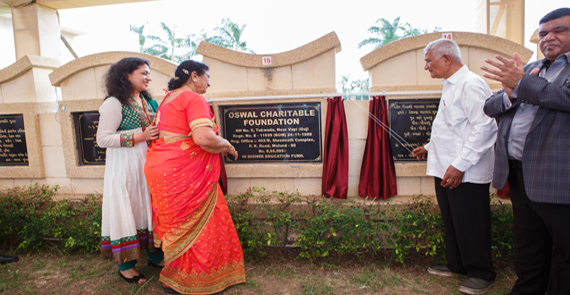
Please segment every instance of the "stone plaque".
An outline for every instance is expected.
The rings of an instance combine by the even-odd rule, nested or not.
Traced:
[[[22,114],[16,114],[12,115],[0,115],[0,166],[29,166],[24,123],[24,118]]]
[[[389,101],[390,126],[394,133],[395,133],[405,140],[401,142],[397,141],[397,136],[392,135],[391,140],[392,149],[394,160],[399,161],[410,161],[408,160],[418,161],[411,154],[411,150],[419,146],[422,146],[428,143],[431,135],[431,131],[432,123],[437,113],[439,103],[439,99],[395,99]],[[410,144],[407,147],[409,151],[402,145],[406,142]]]
[[[267,162],[322,162],[321,119],[321,105],[317,102],[312,103],[290,103],[251,105],[219,106],[222,119],[223,133],[226,139],[232,143],[238,152],[240,158],[233,160],[226,157],[226,161],[238,163]]]
[[[75,120],[78,149],[80,153],[81,164],[86,165],[105,165],[106,149],[98,146],[96,140],[96,136],[99,120],[99,113],[96,111],[91,112],[73,113]]]

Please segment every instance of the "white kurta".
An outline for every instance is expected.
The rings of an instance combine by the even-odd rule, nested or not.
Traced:
[[[117,131],[122,120],[122,105],[115,97],[107,98],[99,110],[100,117],[97,135],[98,146],[107,148],[106,153],[106,158],[102,212],[102,237],[110,237],[111,244],[124,243],[138,238],[138,231],[144,231],[152,232],[152,209],[151,198],[144,174],[144,167],[148,147],[146,142],[137,143],[132,147],[121,147],[120,140],[121,134],[142,132],[142,128],[122,131]],[[116,259],[123,256],[118,263],[123,263],[129,260],[140,258],[139,244],[131,245],[126,244],[120,249],[113,249],[113,255]],[[126,252],[121,255],[117,252]]]

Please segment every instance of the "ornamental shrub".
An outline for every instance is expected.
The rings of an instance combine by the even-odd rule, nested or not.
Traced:
[[[101,211],[101,196],[91,195],[79,200],[68,200],[54,201],[53,197],[58,190],[58,186],[40,185],[36,183],[26,187],[17,187],[0,192],[0,246],[24,250],[40,251],[51,248],[64,253],[75,251],[87,253],[99,250],[100,246]]]
[[[349,255],[362,259],[363,255],[389,254],[395,262],[405,263],[412,252],[443,258],[445,247],[442,220],[437,205],[424,196],[414,196],[413,201],[406,204],[394,204],[389,201],[364,200],[357,202],[350,200],[327,199],[317,196],[304,196],[274,192],[268,193],[262,188],[253,188],[240,195],[227,196],[227,201],[246,259],[262,259],[267,256],[269,247],[287,248],[292,247],[298,249],[299,258],[314,260],[329,257],[334,254]],[[50,249],[65,253],[76,251],[86,253],[100,250],[101,210],[101,195],[90,195],[79,200],[66,200],[54,201],[53,197],[58,190],[57,186],[40,185],[36,183],[26,187],[18,187],[0,191],[0,247],[30,251],[43,251]],[[499,257],[513,254],[512,213],[511,205],[492,200],[491,213],[493,254]]]
[[[267,246],[285,247],[290,245],[299,249],[299,257],[312,260],[329,257],[333,253],[341,255],[351,255],[358,258],[365,254],[374,254],[390,252],[393,260],[400,263],[405,263],[408,256],[414,252],[443,258],[445,251],[445,241],[443,226],[438,206],[428,198],[422,195],[414,196],[413,201],[407,204],[393,204],[389,202],[365,200],[363,202],[329,199],[313,196],[302,197],[297,194],[290,195],[274,192],[267,194],[264,189],[254,188],[245,194],[228,197],[228,204],[242,244],[246,258],[263,257]],[[510,205],[492,201],[492,237],[494,256],[499,257],[512,254],[512,211]]]

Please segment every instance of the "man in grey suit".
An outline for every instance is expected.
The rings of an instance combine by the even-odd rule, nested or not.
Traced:
[[[497,60],[485,60],[494,67],[480,67],[486,72],[485,77],[501,82],[504,89],[492,95],[485,103],[484,112],[491,117],[498,118],[499,127],[495,150],[495,161],[493,187],[502,190],[508,180],[514,216],[514,243],[517,279],[510,294],[570,294],[570,87],[570,8],[560,8],[545,15],[539,22],[539,47],[546,58],[523,66],[517,53],[512,60],[497,55]]]

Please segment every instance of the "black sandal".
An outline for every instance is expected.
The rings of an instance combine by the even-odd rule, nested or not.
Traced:
[[[118,270],[118,273],[121,278],[127,282],[133,284],[139,284],[139,281],[142,279],[147,279],[143,276],[145,275],[140,274],[131,278],[127,278],[124,276],[122,274],[120,270]]]

